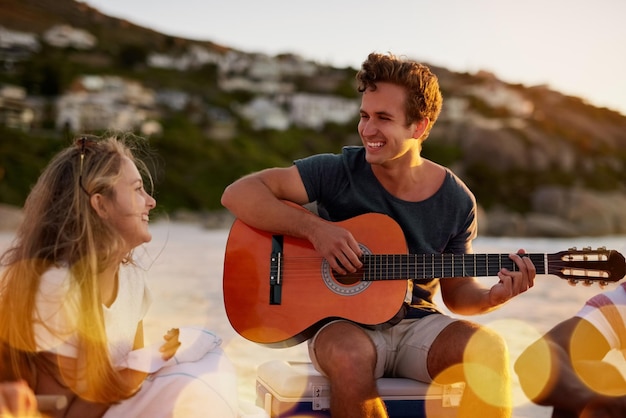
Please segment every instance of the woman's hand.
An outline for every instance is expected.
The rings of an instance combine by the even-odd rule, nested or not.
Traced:
[[[15,382],[4,382],[0,383],[0,414],[3,418],[5,416],[14,417],[35,417],[39,416],[37,405],[37,401],[34,394],[27,384],[23,381],[19,381]]]
[[[172,358],[176,353],[181,344],[178,338],[179,336],[179,328],[173,328],[168,330],[164,337],[165,343],[161,346],[159,350],[162,354],[162,358],[166,361]]]

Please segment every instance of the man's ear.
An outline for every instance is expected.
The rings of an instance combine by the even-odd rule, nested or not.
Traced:
[[[415,123],[415,127],[412,138],[418,139],[421,138],[424,133],[426,130],[430,122],[429,118],[425,117],[419,121]]]
[[[106,201],[103,195],[99,193],[95,193],[90,196],[90,203],[92,207],[96,212],[102,219],[107,219],[108,215],[107,204],[106,206]]]

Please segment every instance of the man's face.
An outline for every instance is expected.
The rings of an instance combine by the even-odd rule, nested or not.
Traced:
[[[375,90],[368,89],[363,92],[358,127],[358,131],[366,151],[366,160],[372,164],[381,164],[400,157],[406,153],[410,147],[414,145],[416,124],[413,123],[407,126],[406,121],[405,106],[406,92],[404,88],[398,85],[386,82],[378,82]]]

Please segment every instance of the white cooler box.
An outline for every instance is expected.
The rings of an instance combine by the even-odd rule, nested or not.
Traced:
[[[328,380],[313,368],[310,362],[292,362],[276,360],[261,364],[257,369],[256,392],[256,404],[265,410],[271,418],[301,417],[330,417],[330,390]],[[451,418],[457,416],[458,408],[464,387],[463,383],[451,385],[430,385],[409,379],[395,378],[382,378],[377,381],[378,391],[386,405],[390,418],[408,417],[415,418],[426,417],[424,402],[428,401],[428,418]]]

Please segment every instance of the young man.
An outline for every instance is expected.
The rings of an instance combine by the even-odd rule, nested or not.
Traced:
[[[554,407],[553,417],[558,418],[596,417],[609,418],[621,418],[626,416],[626,381],[619,369],[609,362],[605,361],[605,356],[612,350],[624,351],[626,347],[626,283],[622,283],[615,289],[599,294],[588,300],[576,315],[558,324],[545,335],[525,350],[515,363],[515,369],[519,377],[522,388],[530,399],[537,403]]]
[[[299,160],[290,168],[271,168],[247,176],[226,187],[221,203],[243,222],[260,229],[306,239],[339,275],[353,272],[361,267],[362,250],[350,231],[334,223],[362,214],[375,212],[387,214],[401,226],[411,254],[470,253],[477,230],[475,199],[469,190],[451,171],[421,156],[422,143],[427,137],[441,110],[442,100],[437,78],[426,66],[390,55],[371,53],[356,76],[362,96],[358,129],[363,147],[346,147],[340,155],[318,155]],[[463,315],[487,312],[532,287],[536,269],[529,258],[511,254],[518,271],[500,270],[498,283],[487,289],[472,277],[409,281],[406,304],[393,325],[371,329],[342,320],[325,325],[308,343],[313,364],[331,381],[331,410],[333,417],[386,417],[385,407],[376,390],[376,378],[387,376],[405,377],[427,382],[468,382],[460,407],[462,416],[474,416],[477,410],[485,417],[505,417],[511,412],[507,348],[501,338],[476,324],[451,318],[440,313],[433,302],[433,296],[440,283],[443,299],[450,310]],[[303,204],[316,201],[321,217],[288,205],[284,201]],[[464,350],[474,335],[483,337],[473,339],[471,351]]]

